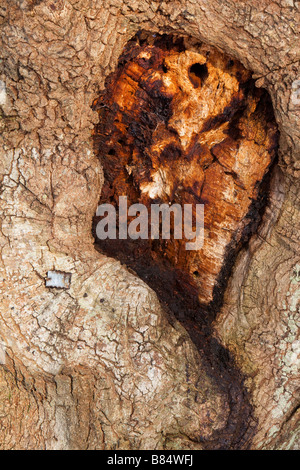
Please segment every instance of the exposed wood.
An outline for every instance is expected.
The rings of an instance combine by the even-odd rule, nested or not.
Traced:
[[[0,447],[6,449],[299,449],[299,213],[299,103],[294,95],[299,75],[299,3],[291,0],[225,0],[146,1],[142,0],[0,0],[0,184],[1,227],[0,232]],[[216,303],[210,316],[198,308],[198,291],[181,277],[185,297],[180,296],[176,275],[169,269],[174,256],[169,249],[169,264],[163,265],[158,277],[162,276],[161,290],[168,291],[170,306],[160,303],[150,284],[154,271],[150,265],[148,285],[116,260],[95,250],[92,223],[101,194],[104,184],[103,171],[95,147],[94,132],[100,117],[92,107],[130,40],[140,31],[194,38],[183,57],[187,71],[183,85],[190,93],[184,97],[178,92],[179,78],[173,72],[179,51],[164,58],[170,65],[157,70],[159,77],[170,76],[170,101],[175,104],[177,95],[184,106],[175,113],[187,124],[186,106],[190,96],[200,96],[210,79],[197,44],[205,44],[222,63],[217,73],[212,60],[210,73],[225,78],[225,55],[234,61],[224,102],[211,104],[218,116],[233,96],[245,101],[250,113],[236,116],[244,136],[231,135],[232,141],[251,145],[251,133],[256,133],[264,164],[255,166],[253,179],[237,168],[236,173],[255,199],[258,195],[253,180],[261,180],[273,156],[267,150],[274,142],[266,136],[268,113],[251,123],[256,113],[251,107],[261,92],[240,86],[245,98],[239,97],[237,70],[242,71],[242,82],[248,79],[239,62],[251,73],[257,87],[269,93],[280,135],[278,159],[271,172],[268,196],[261,220],[246,246],[242,246],[234,262],[222,303]],[[212,184],[221,185],[221,176],[233,186],[233,162],[225,141],[214,148],[208,134],[218,125],[221,138],[227,122],[210,123],[206,131],[200,119],[191,126],[206,139],[208,163],[219,171],[220,180],[213,179]],[[166,167],[173,149],[185,155],[191,138],[186,127],[187,142],[174,121],[172,138],[164,120],[176,116],[173,112],[158,119],[157,142],[163,145],[164,139],[177,142],[166,154],[152,151],[153,165]],[[72,273],[69,289],[46,287],[47,272]],[[153,87],[150,78],[148,88],[160,91],[155,111],[161,114],[166,84]],[[179,175],[187,187],[192,187],[194,173],[187,164]],[[240,215],[247,226],[245,189],[237,190],[244,210]],[[206,291],[208,302],[219,268],[217,264]],[[144,59],[133,68],[133,86],[145,63]],[[178,303],[178,314],[192,311],[178,322],[171,313]],[[151,175],[139,183],[144,189],[153,182]],[[197,166],[197,146],[190,162]],[[167,175],[172,191],[177,183]]]
[[[105,180],[99,203],[112,203],[118,205],[120,196],[128,196],[128,204],[141,203],[150,208],[151,203],[162,204],[192,204],[194,213],[197,204],[204,204],[204,247],[196,251],[186,251],[186,238],[156,241],[129,243],[131,249],[125,258],[125,242],[97,241],[109,254],[117,256],[142,272],[140,265],[144,263],[146,271],[153,259],[168,260],[177,273],[178,281],[197,290],[201,305],[209,305],[216,296],[220,296],[225,283],[227,265],[231,265],[236,251],[258,225],[262,206],[260,185],[276,154],[278,135],[271,102],[266,93],[255,88],[251,75],[242,65],[212,48],[196,42],[170,36],[148,35],[144,33],[130,41],[121,57],[116,72],[109,77],[106,90],[95,104],[95,108],[99,110],[100,122],[95,134],[96,147],[103,165]],[[262,189],[267,196],[267,187]]]

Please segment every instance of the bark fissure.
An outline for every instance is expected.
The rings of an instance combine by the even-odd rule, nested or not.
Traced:
[[[197,449],[218,447],[299,448],[299,413],[290,414],[298,407],[299,315],[299,144],[299,107],[294,85],[299,77],[297,23],[299,16],[299,4],[288,0],[238,3],[232,0],[170,2],[107,0],[2,0],[0,7],[0,197],[1,219],[0,242],[0,448],[45,449],[163,449]],[[203,347],[197,349],[171,309],[164,308],[151,288],[117,261],[96,251],[92,234],[92,222],[103,185],[103,172],[94,151],[92,134],[100,116],[90,107],[105,85],[105,80],[116,68],[124,46],[142,29],[157,35],[164,33],[194,39],[194,46],[202,42],[217,48],[252,71],[257,86],[268,90],[280,131],[279,163],[271,174],[270,200],[262,216],[262,223],[251,237],[248,246],[242,246],[232,267],[223,298],[197,336]],[[217,168],[242,191],[245,183],[228,167],[218,148],[203,167],[207,171]],[[192,92],[196,94],[210,81],[202,62],[198,58],[187,65],[201,64],[186,71]],[[72,273],[70,288],[66,290],[45,287],[48,271]],[[216,112],[215,120],[206,121],[207,132],[215,132],[232,117],[228,108],[226,116]],[[163,122],[171,117],[162,104],[168,107],[169,97],[151,95]],[[173,132],[170,146],[163,156],[179,161],[178,136]],[[226,376],[217,381],[212,371],[212,356]],[[230,391],[226,385],[228,366],[237,376]],[[175,292],[179,288],[168,266],[166,281]],[[194,284],[201,283],[201,271],[196,265],[191,272]],[[244,429],[241,418],[251,415],[254,428]],[[170,76],[172,64],[162,63],[162,73]],[[193,188],[184,195],[192,199],[199,192]],[[131,134],[140,135],[143,129],[132,126]],[[196,287],[188,295],[193,298],[198,302]],[[194,319],[189,331],[196,331]],[[180,309],[186,310],[186,299]]]
[[[186,329],[198,350],[204,351],[206,372],[214,379],[215,385],[227,393],[230,410],[227,426],[208,444],[210,448],[242,448],[255,430],[249,397],[243,384],[244,377],[237,369],[229,352],[214,338],[212,325],[221,307],[226,284],[239,249],[246,246],[251,235],[256,232],[268,199],[270,174],[269,167],[274,166],[277,147],[277,134],[274,116],[267,96],[254,90],[250,74],[233,60],[206,46],[191,41],[190,48],[188,38],[154,35],[142,32],[128,44],[119,60],[118,69],[107,80],[106,89],[94,104],[100,115],[100,122],[95,131],[95,147],[103,165],[105,181],[99,203],[110,203],[118,207],[118,196],[127,196],[130,204],[136,203],[151,204],[197,203],[212,205],[222,214],[224,203],[222,193],[228,191],[231,177],[235,187],[230,204],[238,213],[242,199],[237,194],[245,192],[252,203],[244,206],[244,213],[238,214],[239,222],[227,229],[230,234],[217,269],[213,272],[214,280],[211,290],[206,288],[206,279],[210,274],[205,248],[196,253],[184,252],[183,245],[186,241],[142,240],[99,240],[95,232],[101,217],[94,218],[94,233],[97,248],[102,252],[118,259],[130,268],[156,292],[164,309],[176,317]],[[215,162],[221,165],[224,176],[218,188],[221,194],[209,194],[207,190],[217,177]],[[221,220],[205,219],[206,238],[213,232],[218,233]],[[149,189],[158,172],[165,175],[161,183],[165,188]],[[247,162],[247,154],[242,151],[240,158],[237,151],[244,145],[249,145],[253,160]],[[190,82],[193,88],[208,90],[189,99]],[[186,143],[186,133],[179,134],[188,124],[194,133]],[[223,72],[228,87],[233,86],[232,96],[225,96]],[[216,143],[209,145],[209,132],[219,132]],[[243,174],[239,174],[236,160],[244,161]],[[218,254],[218,236],[210,246]],[[209,111],[202,116],[198,109],[206,105]],[[244,132],[243,119],[253,131]],[[229,78],[237,76],[239,83],[237,87]],[[255,159],[259,161],[260,171],[255,170]],[[214,75],[216,63],[222,72]],[[260,123],[267,129],[263,135]],[[200,123],[195,125],[194,113]],[[224,96],[218,93],[219,88],[223,89]],[[248,108],[254,104],[252,115]],[[180,165],[185,165],[182,176]],[[225,133],[221,128],[226,123]]]

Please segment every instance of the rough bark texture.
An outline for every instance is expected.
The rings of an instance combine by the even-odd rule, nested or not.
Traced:
[[[0,7],[1,41],[1,149],[0,173],[1,177],[1,296],[0,443],[1,448],[46,449],[230,448],[299,449],[299,295],[300,291],[299,224],[299,105],[293,97],[292,84],[299,76],[298,37],[299,3],[291,0],[250,2],[186,0],[181,1],[3,0]],[[154,291],[118,262],[96,252],[92,235],[92,222],[103,184],[103,174],[94,150],[92,132],[99,119],[91,105],[104,87],[105,79],[115,68],[125,45],[139,30],[188,36],[217,48],[240,62],[252,72],[257,86],[265,88],[270,94],[280,134],[279,162],[272,172],[270,198],[258,231],[238,256],[223,301],[209,329],[211,355],[192,338],[193,325],[189,332],[160,304]],[[54,270],[72,274],[70,289],[62,290],[45,287],[46,272]],[[210,370],[215,367],[219,370],[218,381]]]

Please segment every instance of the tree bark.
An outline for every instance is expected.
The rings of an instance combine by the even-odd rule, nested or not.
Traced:
[[[1,273],[0,338],[0,449],[299,449],[299,301],[300,297],[299,222],[299,98],[297,92],[299,69],[297,26],[299,22],[299,2],[266,0],[249,2],[189,0],[178,1],[72,0],[3,0],[0,9],[1,39],[0,86]],[[92,107],[127,43],[140,30],[158,34],[165,33],[194,38],[228,55],[252,72],[257,87],[269,91],[280,135],[278,161],[272,170],[269,199],[257,231],[238,254],[222,300],[209,327],[208,353],[193,337],[197,324],[183,326],[164,306],[150,287],[118,261],[95,251],[92,224],[104,180],[101,166],[95,153],[93,133],[100,117]],[[66,274],[61,282],[70,282],[66,289],[49,287],[49,271]]]

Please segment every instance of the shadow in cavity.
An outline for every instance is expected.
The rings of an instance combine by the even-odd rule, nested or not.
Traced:
[[[256,232],[268,198],[270,170],[275,161],[278,136],[270,99],[267,94],[256,90],[250,73],[237,62],[204,45],[191,42],[191,51],[199,50],[199,62],[196,53],[189,52],[189,43],[187,39],[165,35],[161,36],[141,32],[126,45],[116,70],[107,78],[106,87],[92,107],[98,111],[100,119],[94,133],[95,150],[101,161],[104,170],[105,180],[99,204],[108,203],[118,207],[119,196],[127,195],[129,205],[139,202],[145,205],[167,203],[204,203],[211,220],[205,224],[206,232],[214,234],[216,230],[213,217],[222,219],[222,209],[215,211],[213,188],[220,174],[223,182],[228,181],[228,174],[232,178],[237,206],[236,213],[229,203],[224,214],[232,209],[232,218],[238,221],[225,247],[222,262],[215,275],[211,293],[205,282],[204,272],[213,264],[206,254],[188,255],[183,248],[183,243],[163,240],[99,240],[95,233],[100,217],[94,217],[93,233],[97,250],[122,262],[155,291],[171,322],[174,316],[185,328],[201,354],[205,370],[230,404],[230,416],[225,428],[215,433],[213,439],[202,444],[209,449],[231,449],[248,448],[254,429],[250,398],[244,385],[244,378],[227,349],[214,338],[212,325],[222,305],[225,288],[239,250],[246,246],[252,234]],[[212,77],[220,75],[223,70],[226,81],[239,82],[239,87],[222,109],[207,116],[189,142],[184,144],[174,117],[178,112],[178,119],[192,119],[192,113],[199,111],[197,104],[185,97],[190,93],[199,93],[199,99],[212,90],[218,98],[223,81],[214,86]],[[252,130],[258,143],[263,141],[270,158],[265,157],[265,170],[256,172],[260,176],[247,197],[252,201],[240,214],[238,205],[243,199],[246,184],[232,166],[230,148],[237,152]],[[186,76],[176,82],[175,64],[186,70]],[[156,187],[153,182],[156,175],[164,175]],[[251,120],[245,126],[245,119],[251,115]],[[254,132],[255,121],[261,123]],[[147,190],[148,186],[152,188],[151,198]],[[186,116],[179,115],[184,107]]]

